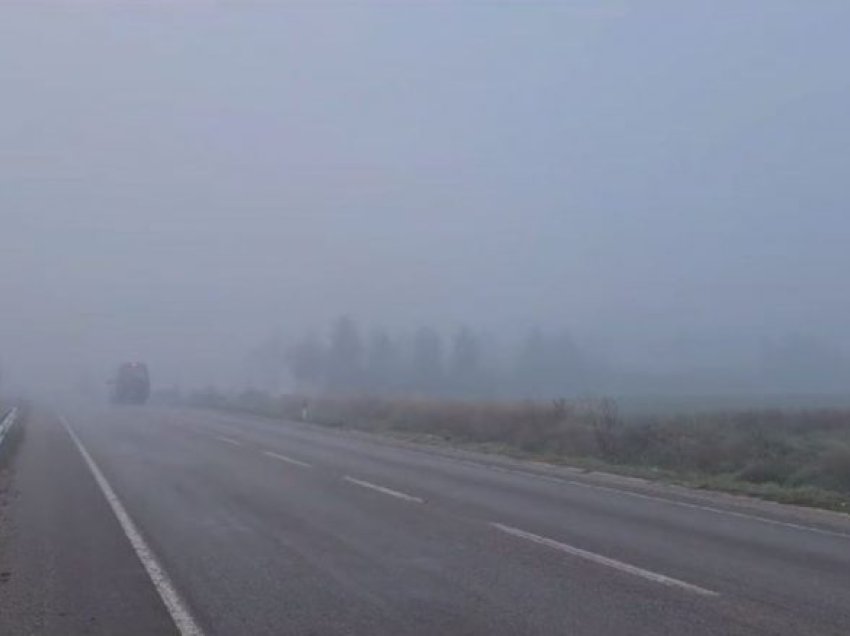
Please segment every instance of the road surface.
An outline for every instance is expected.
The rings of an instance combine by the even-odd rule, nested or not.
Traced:
[[[849,634],[850,630],[850,521],[841,516],[466,453],[384,441],[365,435],[238,415],[154,407],[92,408],[35,409],[12,457],[0,474],[0,634],[417,635],[584,635]]]

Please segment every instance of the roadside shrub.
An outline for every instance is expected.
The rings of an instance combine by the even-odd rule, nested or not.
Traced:
[[[850,447],[845,446],[828,449],[818,458],[811,481],[822,487],[833,490],[850,493]]]
[[[778,458],[772,458],[770,459],[756,459],[751,461],[737,473],[737,477],[742,480],[754,483],[765,483],[770,482],[778,484],[786,484],[795,471],[794,465],[786,460]]]

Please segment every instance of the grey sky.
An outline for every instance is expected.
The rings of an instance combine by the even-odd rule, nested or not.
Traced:
[[[0,11],[0,236],[0,356],[22,381],[77,365],[99,369],[131,356],[150,359],[166,381],[221,381],[245,349],[275,330],[320,329],[340,311],[392,326],[479,324],[494,332],[515,332],[529,325],[568,326],[615,356],[633,357],[658,340],[704,335],[732,344],[790,332],[809,332],[839,343],[850,341],[848,166],[850,94],[850,4],[843,2],[444,2],[188,3],[178,10],[162,2],[7,3]]]

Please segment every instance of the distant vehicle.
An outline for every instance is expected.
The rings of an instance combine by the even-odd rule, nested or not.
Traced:
[[[150,396],[150,382],[148,368],[144,363],[136,362],[126,362],[119,367],[114,377],[110,382],[111,388],[111,400],[113,404],[144,404]]]

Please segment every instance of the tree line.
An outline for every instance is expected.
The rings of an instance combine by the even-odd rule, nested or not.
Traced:
[[[684,359],[680,368],[665,372],[618,368],[605,363],[575,341],[568,330],[547,331],[535,327],[513,342],[497,340],[466,325],[446,332],[427,325],[411,331],[396,333],[377,327],[363,328],[353,317],[341,316],[322,333],[307,334],[290,341],[272,338],[254,349],[247,358],[248,383],[254,388],[276,391],[425,395],[449,397],[542,399],[615,394],[682,394],[760,392],[829,391],[846,394],[850,389],[850,356],[843,349],[811,337],[794,336],[762,342],[760,347],[753,347],[751,362],[717,369],[690,365]]]
[[[531,397],[547,397],[573,394],[589,388],[588,382],[597,366],[575,342],[568,332],[548,333],[540,329],[531,329],[522,341],[504,349],[495,341],[467,326],[462,326],[449,333],[442,333],[433,327],[423,326],[410,333],[393,334],[382,328],[363,329],[353,317],[343,316],[335,320],[325,335],[307,334],[288,344],[276,339],[259,346],[250,356],[249,363],[253,382],[272,390],[288,385],[296,391],[354,393],[494,397],[508,395]]]

